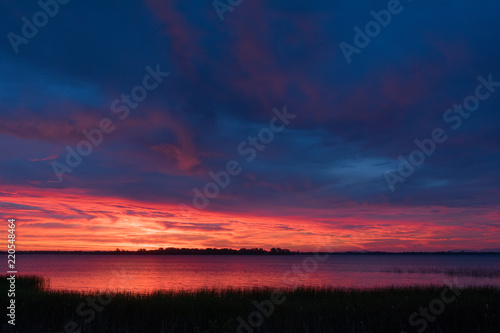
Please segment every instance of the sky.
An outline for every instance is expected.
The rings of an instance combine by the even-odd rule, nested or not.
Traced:
[[[300,1],[296,0],[166,1],[103,1],[51,0],[14,2],[2,0],[0,10],[0,220],[15,218],[17,250],[103,250],[172,247],[205,248],[285,248],[310,252],[321,246],[333,250],[430,251],[499,249],[500,234],[500,59],[500,2],[492,0],[480,3],[464,0],[422,1]],[[7,246],[6,232],[0,244]]]

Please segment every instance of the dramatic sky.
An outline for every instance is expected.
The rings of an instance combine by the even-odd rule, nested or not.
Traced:
[[[218,14],[211,0],[78,1],[47,7],[52,17],[37,12],[42,10],[36,1],[0,1],[0,219],[17,218],[17,249],[34,250],[93,249],[97,250],[172,247],[278,247],[308,251],[325,244],[336,250],[369,250],[408,251],[500,248],[500,82],[500,3],[496,1],[441,0],[402,0],[399,6],[389,5],[394,12],[379,31],[371,30],[370,37],[354,37],[374,18],[372,13],[388,9],[387,1],[246,0]],[[408,170],[410,154],[418,148],[415,139],[426,143],[427,154],[416,152],[410,157],[418,165]],[[225,187],[214,184],[210,174],[219,174],[219,183],[230,181]],[[465,100],[473,111],[459,109]],[[95,145],[89,142],[85,133],[93,133]],[[429,144],[435,132],[440,142]],[[0,244],[7,244],[5,231]],[[377,29],[377,24],[368,24],[369,29]]]

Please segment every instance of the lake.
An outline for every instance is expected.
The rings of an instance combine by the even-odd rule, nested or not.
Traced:
[[[39,255],[17,254],[16,262],[19,275],[40,275],[49,280],[51,290],[62,290],[93,291],[98,290],[122,290],[134,292],[148,292],[161,289],[172,290],[210,288],[292,287],[299,285],[319,287],[365,288],[395,286],[428,285],[442,285],[447,281],[465,285],[492,285],[500,287],[500,255],[330,255],[326,257],[307,255],[277,256],[265,255],[261,256],[199,255],[86,255],[61,254]]]

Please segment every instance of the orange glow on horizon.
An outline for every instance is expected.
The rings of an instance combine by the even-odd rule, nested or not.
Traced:
[[[2,219],[16,218],[16,250],[114,250],[118,248],[126,250],[155,249],[160,247],[211,248],[266,248],[278,247],[304,251],[313,251],[319,246],[335,251],[364,250],[397,251],[425,251],[497,248],[500,231],[497,223],[499,212],[488,210],[439,207],[440,213],[431,212],[438,207],[421,208],[378,205],[348,205],[330,210],[303,208],[288,208],[285,215],[272,214],[264,208],[253,208],[251,213],[222,213],[205,210],[186,218],[176,205],[145,203],[118,198],[93,196],[82,190],[67,190],[34,188],[6,187],[2,193],[3,210]],[[6,248],[6,235],[0,242]],[[452,219],[455,225],[449,225]],[[483,221],[478,223],[469,221]]]

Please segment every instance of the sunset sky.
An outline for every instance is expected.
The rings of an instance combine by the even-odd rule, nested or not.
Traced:
[[[477,2],[462,0],[424,1],[402,0],[388,24],[347,59],[340,45],[355,45],[356,27],[364,31],[366,23],[375,20],[372,11],[388,10],[388,1],[352,1],[246,0],[219,15],[210,0],[198,1],[75,1],[62,4],[34,33],[22,25],[44,18],[36,1],[4,1],[0,1],[0,219],[16,218],[17,250],[103,250],[172,247],[285,248],[310,251],[323,244],[334,250],[421,251],[500,248],[500,82],[500,64],[500,3],[495,0]],[[447,138],[433,149],[405,180],[389,187],[387,175],[399,175],[400,155],[406,160],[418,147],[414,141],[431,139],[436,128]],[[476,111],[460,113],[452,109],[479,92],[483,96]],[[69,167],[67,159],[68,151],[86,150],[90,146],[92,151]],[[231,168],[228,187],[218,186],[211,176]],[[195,197],[207,189],[219,192],[204,200]],[[99,145],[90,144],[87,135],[95,131]],[[7,225],[0,243],[6,249]],[[130,95],[145,97],[136,103]]]

